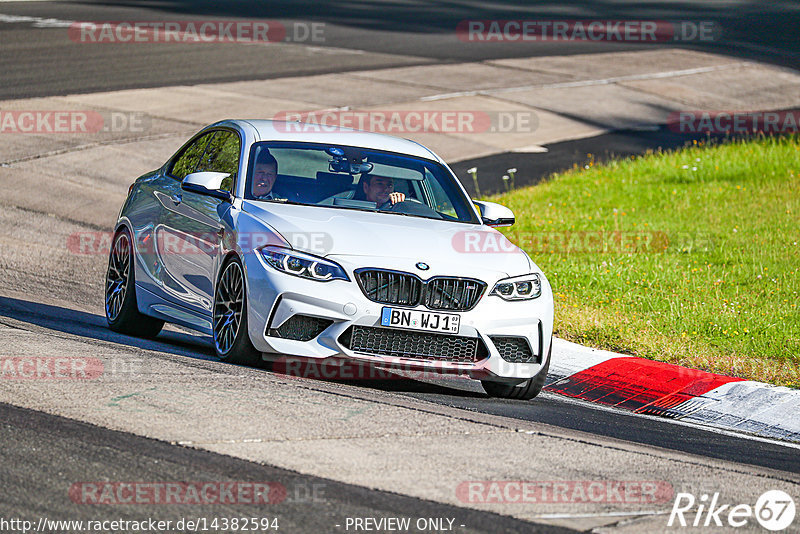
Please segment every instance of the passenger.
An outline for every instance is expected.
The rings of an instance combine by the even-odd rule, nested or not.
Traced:
[[[256,159],[254,167],[252,183],[252,193],[256,200],[272,200],[281,198],[272,192],[273,187],[277,178],[278,170],[278,165],[277,160],[267,151],[263,149]]]

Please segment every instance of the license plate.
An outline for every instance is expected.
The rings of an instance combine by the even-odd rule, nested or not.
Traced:
[[[383,307],[381,318],[381,325],[386,327],[410,329],[427,331],[451,333],[458,333],[460,320],[460,316],[456,314],[450,314]]]

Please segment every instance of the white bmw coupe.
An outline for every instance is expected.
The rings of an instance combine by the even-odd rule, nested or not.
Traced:
[[[443,160],[416,142],[379,134],[306,124],[259,120],[225,120],[202,129],[159,169],[142,176],[132,184],[115,227],[105,286],[105,310],[110,329],[132,335],[155,336],[167,321],[211,335],[219,358],[243,364],[275,360],[287,355],[313,361],[361,362],[372,367],[412,369],[479,379],[490,396],[530,400],[541,391],[549,365],[553,323],[553,296],[546,277],[525,252],[510,244],[494,227],[514,224],[513,212],[497,204],[472,200]]]

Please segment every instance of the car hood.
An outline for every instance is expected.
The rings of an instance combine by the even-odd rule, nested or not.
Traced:
[[[403,270],[413,269],[417,262],[424,262],[431,267],[424,275],[476,276],[483,273],[497,277],[514,276],[531,272],[533,267],[526,254],[511,243],[496,230],[483,225],[459,223],[383,213],[366,212],[355,210],[251,201],[244,201],[242,206],[244,211],[261,220],[283,236],[295,249],[321,256],[340,258],[353,265],[361,264]]]

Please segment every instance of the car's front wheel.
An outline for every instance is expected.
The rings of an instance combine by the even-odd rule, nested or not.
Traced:
[[[238,258],[232,258],[223,267],[216,287],[213,311],[213,334],[216,353],[220,359],[242,365],[255,365],[261,361],[261,354],[253,346],[248,333],[248,324],[246,300],[246,290],[244,274],[241,262]]]
[[[482,381],[482,385],[487,394],[492,397],[522,400],[529,400],[535,398],[541,391],[545,382],[549,368],[552,345],[552,339],[548,353],[547,360],[545,364],[537,375],[517,385],[491,381]]]
[[[116,234],[111,248],[105,286],[105,310],[107,322],[110,329],[116,332],[134,336],[151,338],[156,336],[163,327],[164,321],[140,313],[137,306],[134,275],[135,271],[133,250],[130,233],[124,228]]]

